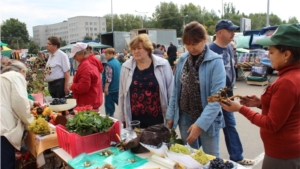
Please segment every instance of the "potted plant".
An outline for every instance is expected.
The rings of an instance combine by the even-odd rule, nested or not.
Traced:
[[[45,76],[45,69],[46,61],[43,59],[45,58],[37,57],[34,59],[30,59],[30,61],[27,65],[28,70],[26,79],[28,82],[27,89],[28,93],[29,93],[33,96],[35,100],[40,102],[42,105],[45,93],[45,80],[44,82]]]

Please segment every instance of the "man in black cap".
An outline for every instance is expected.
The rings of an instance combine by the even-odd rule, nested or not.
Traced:
[[[226,19],[222,19],[215,25],[216,37],[215,41],[209,45],[210,49],[215,52],[223,56],[223,59],[226,72],[226,85],[228,88],[227,93],[228,97],[233,96],[233,88],[235,84],[236,78],[236,74],[234,66],[235,64],[234,56],[234,52],[230,44],[234,37],[234,31],[238,30],[239,26],[234,25],[231,21]],[[235,119],[234,114],[223,109],[223,113],[226,127],[223,129],[226,145],[230,156],[230,160],[234,161],[243,165],[250,165],[254,164],[255,160],[245,159],[243,156],[243,148],[237,131],[235,127],[236,123]]]

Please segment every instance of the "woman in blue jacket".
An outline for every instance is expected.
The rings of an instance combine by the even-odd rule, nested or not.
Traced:
[[[193,21],[185,26],[182,39],[188,52],[183,54],[179,59],[174,76],[174,85],[170,100],[169,106],[166,117],[169,128],[175,128],[179,126],[180,133],[184,143],[189,143],[194,148],[199,149],[202,144],[204,152],[219,157],[219,130],[224,127],[224,121],[220,105],[218,102],[207,102],[207,97],[217,93],[220,89],[225,87],[226,76],[222,57],[211,51],[206,44],[206,37],[207,33],[203,25],[195,21]]]

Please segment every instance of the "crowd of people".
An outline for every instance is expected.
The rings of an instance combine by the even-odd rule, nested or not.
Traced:
[[[182,40],[187,51],[179,57],[176,66],[174,62],[177,58],[177,48],[171,43],[167,50],[151,42],[147,34],[140,34],[133,38],[129,44],[130,54],[124,51],[122,56],[115,57],[115,48],[109,48],[95,53],[90,45],[79,42],[73,46],[69,55],[61,51],[59,38],[54,36],[48,38],[46,47],[50,54],[48,58],[39,52],[39,57],[47,58],[45,69],[51,70],[45,77],[50,94],[54,98],[63,98],[72,91],[78,105],[91,105],[97,111],[105,99],[105,114],[112,116],[118,114],[125,128],[132,120],[139,120],[141,129],[157,124],[163,124],[171,129],[179,128],[181,139],[187,144],[196,149],[202,148],[208,154],[220,157],[220,130],[223,129],[227,149],[231,160],[244,165],[252,165],[256,161],[244,158],[242,145],[236,127],[234,112],[239,112],[255,125],[259,127],[265,151],[262,169],[300,168],[300,162],[300,72],[300,40],[300,27],[294,24],[284,24],[279,26],[273,36],[258,40],[257,43],[269,47],[269,57],[272,63],[272,67],[278,71],[278,77],[275,82],[267,86],[265,91],[260,97],[254,95],[242,97],[240,102],[228,100],[230,105],[217,102],[208,102],[207,98],[227,86],[227,93],[229,97],[234,95],[233,90],[236,79],[234,49],[231,44],[235,31],[240,28],[228,20],[224,19],[215,24],[216,39],[210,44],[206,44],[207,31],[201,23],[194,21],[184,26]],[[1,61],[4,68],[1,73],[1,111],[2,115],[1,122],[1,168],[13,168],[14,160],[14,149],[19,149],[24,129],[24,125],[28,125],[33,119],[29,111],[31,106],[38,103],[32,102],[27,99],[26,84],[25,78],[26,68],[21,62],[9,60],[3,57]],[[262,109],[261,114],[249,108],[256,107]],[[69,60],[76,61],[79,65],[73,66]],[[168,61],[163,57],[167,51]],[[74,82],[69,83],[71,74]],[[114,104],[119,105],[117,113]]]

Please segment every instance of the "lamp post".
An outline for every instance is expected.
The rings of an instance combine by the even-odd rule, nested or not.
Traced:
[[[183,29],[185,25],[185,18],[189,16],[188,15],[184,15],[186,16],[183,16]]]
[[[112,0],[111,1],[111,21],[112,31],[113,33],[113,4]]]
[[[140,12],[136,10],[134,11],[138,13],[142,13],[145,14],[149,12]],[[143,29],[143,17],[141,15],[141,19],[142,27]]]
[[[269,12],[270,0],[267,0],[267,12],[266,23],[266,27],[270,26],[269,25]]]

